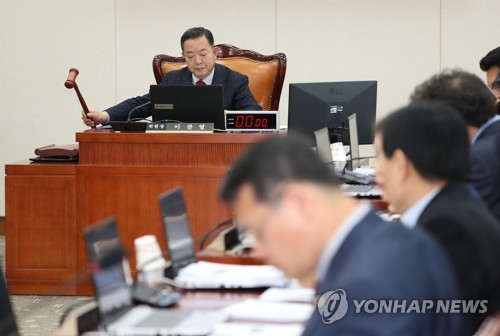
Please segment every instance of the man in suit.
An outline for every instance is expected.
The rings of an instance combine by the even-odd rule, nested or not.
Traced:
[[[487,84],[490,89],[495,96],[497,100],[497,106],[499,105],[500,97],[500,46],[491,51],[480,60],[480,67],[486,74],[486,78]]]
[[[315,311],[305,327],[303,335],[460,335],[461,316],[457,314],[437,314],[429,310],[424,313],[408,312],[403,300],[432,300],[456,298],[458,294],[455,276],[444,253],[437,243],[424,233],[381,220],[367,201],[358,201],[343,194],[333,173],[307,144],[292,137],[271,137],[251,147],[229,170],[221,190],[221,198],[232,206],[239,227],[253,233],[257,241],[255,249],[266,256],[268,262],[282,269],[288,277],[301,279],[315,273],[317,294],[323,298],[318,301],[319,312]],[[370,313],[366,307],[362,307],[363,300],[398,300],[400,307],[394,311]]]
[[[482,200],[472,195],[465,184],[469,163],[469,149],[466,125],[461,117],[450,107],[442,102],[421,102],[414,103],[391,114],[376,126],[375,145],[377,155],[375,169],[377,182],[383,191],[383,197],[401,217],[401,221],[405,226],[421,228],[432,234],[446,250],[457,274],[463,300],[488,300],[487,311],[464,314],[464,330],[470,335],[477,330],[484,319],[500,309],[500,228]]]
[[[500,226],[500,118],[497,114],[494,97],[478,76],[463,71],[453,70],[443,72],[432,77],[417,87],[411,97],[412,101],[429,100],[441,101],[453,107],[464,119],[467,125],[471,147],[471,170],[468,177],[468,182],[486,203]]]
[[[229,110],[262,110],[251,93],[248,84],[248,77],[215,62],[217,54],[212,33],[207,29],[200,27],[195,27],[187,30],[181,37],[182,54],[187,66],[179,70],[167,73],[163,79],[161,85],[222,85],[224,93],[224,109]],[[132,108],[140,107],[133,113],[133,118],[145,118],[151,116],[152,112],[151,105],[146,103],[151,101],[149,93],[144,95],[128,99],[103,111],[91,110],[88,116],[82,113],[82,118],[85,124],[89,126],[104,124],[110,121],[126,121]]]

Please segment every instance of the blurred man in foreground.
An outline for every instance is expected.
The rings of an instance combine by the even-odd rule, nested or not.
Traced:
[[[288,277],[300,278],[315,273],[317,280],[318,308],[320,312],[314,312],[304,330],[305,335],[461,335],[461,314],[437,314],[431,309],[418,313],[409,310],[403,300],[413,301],[418,304],[426,300],[444,300],[458,297],[455,277],[447,258],[437,243],[424,233],[417,230],[410,230],[400,225],[383,221],[376,215],[369,202],[360,202],[343,194],[334,175],[309,146],[293,138],[272,137],[254,145],[235,163],[228,173],[221,191],[221,198],[232,205],[239,227],[252,231],[257,241],[257,247],[267,258],[269,262],[282,269]],[[381,312],[369,313],[369,307],[363,305],[367,300],[399,302],[399,308],[387,313]]]

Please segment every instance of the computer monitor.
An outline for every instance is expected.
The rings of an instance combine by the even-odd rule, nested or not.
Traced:
[[[305,137],[314,144],[314,131],[325,127],[329,128],[330,142],[341,142],[345,145],[350,145],[348,117],[356,112],[359,144],[372,144],[374,139],[374,131],[376,112],[377,88],[377,81],[349,81],[346,82],[291,83],[289,89],[288,133],[298,133]]]

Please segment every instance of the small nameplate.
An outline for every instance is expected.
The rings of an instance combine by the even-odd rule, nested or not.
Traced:
[[[157,110],[173,110],[174,108],[174,104],[154,104],[154,108]]]
[[[214,123],[164,123],[161,122],[157,123],[151,123],[147,124],[146,132],[167,132],[174,133],[178,132],[193,133],[213,133],[214,129]]]

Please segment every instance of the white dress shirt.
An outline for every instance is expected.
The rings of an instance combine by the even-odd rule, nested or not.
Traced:
[[[442,188],[435,188],[415,203],[401,216],[400,220],[406,227],[411,228],[415,227],[422,213],[428,205],[434,198],[439,192]]]
[[[210,74],[206,78],[202,80],[205,84],[206,85],[212,85],[215,70],[215,66],[214,68]],[[198,78],[193,74],[192,75],[193,84],[196,85],[196,84],[200,79]]]

